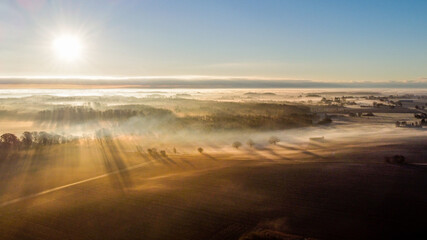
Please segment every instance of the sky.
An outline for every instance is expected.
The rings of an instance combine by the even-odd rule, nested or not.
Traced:
[[[358,1],[306,0],[214,0],[210,1],[190,0],[75,0],[71,1],[23,0],[1,0],[0,5],[0,74],[1,78],[43,76],[98,76],[121,77],[156,76],[202,76],[228,78],[243,77],[257,79],[278,79],[345,82],[427,81],[427,1],[381,0]],[[74,61],[60,59],[52,46],[56,38],[65,34],[78,38],[81,45],[81,57]]]

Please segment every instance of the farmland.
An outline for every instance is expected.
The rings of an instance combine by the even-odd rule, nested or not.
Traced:
[[[75,99],[63,106],[44,105],[13,109],[9,102],[27,101],[23,99],[3,99],[3,121],[15,120],[30,122],[14,131],[13,125],[2,125],[20,138],[2,141],[0,168],[0,239],[265,239],[272,236],[276,239],[350,239],[394,237],[415,238],[423,235],[425,221],[418,217],[427,213],[425,190],[427,186],[425,140],[425,129],[397,128],[393,125],[396,120],[413,121],[413,107],[403,105],[398,112],[372,109],[374,116],[348,116],[353,108],[343,105],[339,111],[332,105],[293,102],[288,100],[276,103],[270,99],[258,100],[254,103],[219,103],[212,108],[197,108],[198,101],[216,101],[199,99],[182,101],[178,112],[175,106],[161,108],[161,102],[174,100],[154,100],[150,99],[125,99],[124,107],[113,107],[121,111],[117,116],[108,104],[93,104],[89,107],[76,107]],[[310,117],[311,121],[303,125],[291,125],[287,122],[277,125],[261,122],[262,126],[238,125],[231,124],[226,128],[206,124],[208,117],[217,114],[237,116],[268,116],[279,119],[283,117]],[[328,112],[332,122],[328,124],[316,124],[320,108]],[[384,159],[400,154],[405,157],[405,163],[395,163]],[[229,118],[211,118],[212,122],[235,121]],[[185,118],[193,118],[191,123],[178,125]],[[279,92],[261,97],[277,98]],[[16,115],[5,114],[15,111]],[[139,100],[143,105],[134,104]]]

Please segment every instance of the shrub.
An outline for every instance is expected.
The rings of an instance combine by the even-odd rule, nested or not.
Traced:
[[[277,145],[276,144],[281,141],[280,140],[279,138],[275,136],[271,136],[268,142],[271,144]]]
[[[242,143],[238,141],[237,141],[233,143],[232,146],[237,149],[242,146]]]

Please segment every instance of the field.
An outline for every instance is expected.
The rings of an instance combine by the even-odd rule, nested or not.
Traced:
[[[10,133],[18,136],[27,131],[17,142],[3,140],[0,155],[0,239],[375,239],[392,238],[409,239],[426,238],[425,228],[427,209],[427,159],[425,127],[395,127],[395,121],[416,122],[415,114],[422,114],[427,100],[423,92],[410,96],[403,92],[364,92],[352,90],[317,90],[295,91],[252,89],[226,92],[210,90],[201,95],[199,90],[171,91],[165,90],[147,93],[125,90],[119,93],[88,91],[84,96],[58,91],[28,93],[16,90],[0,100],[1,134]],[[396,155],[404,155],[405,161],[400,163],[384,161]],[[373,102],[382,102],[385,106],[373,106]],[[344,103],[341,96],[351,96]]]

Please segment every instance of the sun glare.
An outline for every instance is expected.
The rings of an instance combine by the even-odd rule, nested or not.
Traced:
[[[56,37],[53,42],[53,48],[55,52],[55,53],[61,60],[70,61],[74,61],[80,58],[81,57],[82,47],[80,40],[77,36],[69,35],[62,35],[57,37]]]

